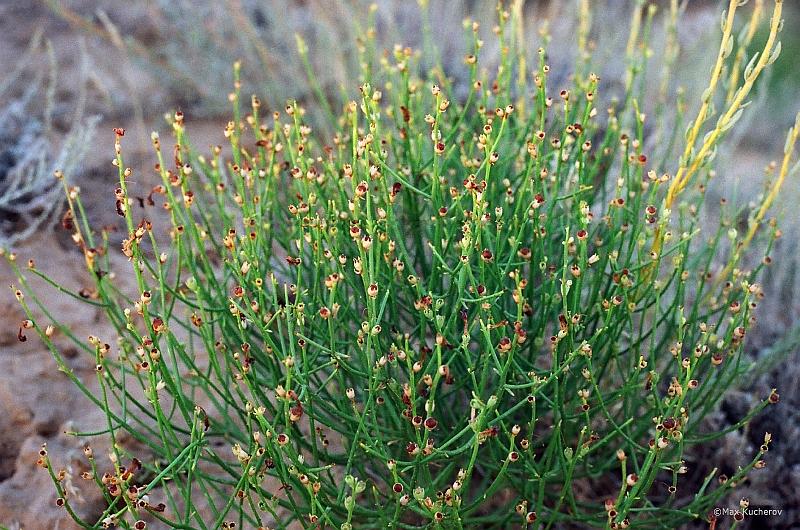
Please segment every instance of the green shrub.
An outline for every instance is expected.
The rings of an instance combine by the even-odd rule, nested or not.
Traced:
[[[703,420],[750,365],[742,350],[763,292],[756,281],[769,259],[747,266],[751,244],[762,233],[768,250],[780,232],[765,216],[788,173],[799,126],[791,130],[774,180],[748,210],[726,204],[718,227],[700,226],[706,183],[714,176],[714,153],[742,112],[756,79],[777,56],[782,3],[775,3],[768,37],[752,59],[744,52],[754,32],[738,32],[736,0],[723,18],[720,52],[705,93],[684,95],[699,104],[695,119],[685,121],[685,99],[662,102],[652,125],[639,107],[648,96],[647,45],[655,10],[634,9],[621,97],[598,109],[600,79],[591,73],[589,2],[582,2],[575,73],[568,88],[551,85],[545,52],[525,59],[517,9],[497,11],[501,66],[492,77],[479,70],[481,47],[477,24],[465,23],[473,48],[465,60],[471,87],[463,101],[448,101],[453,85],[437,67],[420,80],[414,52],[397,46],[379,65],[365,61],[358,99],[343,107],[332,138],[318,138],[303,122],[304,109],[292,101],[280,112],[266,112],[256,97],[243,103],[235,66],[234,117],[224,131],[231,144],[202,155],[189,142],[182,113],[170,117],[175,148],[152,136],[161,184],[137,204],[122,153],[123,130],[115,129],[116,205],[128,233],[121,247],[131,266],[137,292],[124,292],[111,274],[109,235],[88,225],[79,193],[64,182],[70,207],[65,220],[96,282],[86,302],[102,309],[118,336],[76,337],[29,287],[26,275],[46,276],[33,264],[19,270],[16,255],[5,253],[19,274],[17,297],[28,316],[19,333],[35,328],[63,370],[107,416],[111,461],[87,448],[87,480],[96,483],[108,503],[96,522],[80,515],[64,483],[67,473],[52,467],[45,447],[39,464],[52,475],[63,508],[83,527],[144,528],[147,520],[175,528],[420,528],[537,527],[670,528],[703,517],[753,470],[763,468],[770,437],[728,477],[713,473],[692,483],[683,454],[743,426],[779,396],[774,391],[734,426],[708,433]],[[53,341],[61,333],[83,348],[97,369],[98,393],[79,380]],[[676,48],[677,1],[664,19],[670,37],[662,80],[668,86]],[[756,9],[743,28],[756,28],[765,11]],[[744,234],[728,222],[745,216]],[[683,137],[674,124],[689,123]],[[167,230],[151,219],[168,218]]]

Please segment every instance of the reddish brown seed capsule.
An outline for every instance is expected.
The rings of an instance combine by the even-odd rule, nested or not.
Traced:
[[[290,408],[290,420],[293,422],[297,422],[302,418],[303,414],[303,408],[301,403],[297,402],[294,406]]]

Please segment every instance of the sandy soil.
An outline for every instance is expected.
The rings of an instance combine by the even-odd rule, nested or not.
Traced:
[[[56,363],[37,337],[30,335],[25,343],[18,342],[16,327],[25,315],[5,296],[2,312],[3,331],[0,335],[0,358],[5,368],[0,372],[0,406],[6,412],[0,419],[0,521],[8,525],[18,524],[26,528],[68,528],[61,510],[56,507],[52,484],[46,472],[35,465],[41,445],[47,443],[51,455],[58,468],[72,469],[73,476],[85,470],[81,440],[63,433],[68,429],[91,430],[102,427],[103,418],[91,407],[67,378],[59,372]],[[77,266],[80,256],[55,244],[51,237],[45,236],[38,240],[32,240],[20,252],[27,254],[34,250],[41,268],[74,286],[82,284],[86,279]],[[97,325],[97,314],[76,306],[76,301],[55,293],[47,298],[55,314],[71,315],[70,328],[79,336],[87,336]],[[93,386],[93,363],[71,346],[66,346],[63,351],[69,366],[83,380]],[[3,266],[0,276],[4,285],[15,283],[9,270]]]

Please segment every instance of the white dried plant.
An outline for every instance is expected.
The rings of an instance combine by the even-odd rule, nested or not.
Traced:
[[[0,246],[5,247],[13,245],[29,237],[60,212],[63,204],[63,191],[60,183],[53,175],[58,170],[70,176],[78,170],[87,151],[98,117],[83,117],[86,100],[86,74],[88,67],[84,52],[78,92],[69,128],[66,132],[56,131],[53,122],[56,105],[56,88],[59,81],[59,75],[51,45],[43,42],[39,32],[32,39],[27,51],[0,85],[0,162]],[[43,46],[50,61],[47,72],[34,66]],[[23,82],[28,87],[19,94],[12,95]],[[25,79],[32,74],[32,80]]]

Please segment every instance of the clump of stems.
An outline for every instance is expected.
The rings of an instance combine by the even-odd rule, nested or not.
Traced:
[[[551,86],[546,52],[524,56],[520,6],[499,10],[495,33],[502,53],[497,72],[481,71],[479,23],[467,22],[469,91],[462,101],[451,100],[452,84],[437,68],[420,78],[414,51],[398,46],[378,64],[365,60],[357,98],[344,104],[330,137],[315,137],[297,101],[268,113],[257,97],[242,99],[238,64],[234,67],[233,117],[224,130],[230,145],[201,154],[188,139],[183,113],[170,117],[173,140],[168,148],[152,133],[159,183],[139,202],[129,188],[136,180],[123,158],[124,129],[115,129],[116,203],[127,234],[121,250],[130,261],[131,292],[113,279],[108,234],[88,225],[80,194],[64,180],[69,206],[66,223],[95,283],[79,299],[103,309],[113,334],[77,338],[30,288],[26,276],[48,277],[31,262],[24,269],[12,253],[5,253],[20,278],[14,293],[28,316],[19,331],[36,330],[64,372],[106,416],[111,461],[87,453],[92,469],[84,477],[101,489],[107,503],[99,520],[82,519],[44,449],[40,463],[52,475],[62,506],[83,527],[141,528],[153,519],[175,528],[494,528],[521,527],[673,528],[707,514],[754,470],[763,468],[771,435],[755,453],[743,456],[731,477],[713,471],[690,490],[686,452],[741,427],[779,397],[774,390],[734,425],[709,433],[703,421],[751,363],[742,351],[764,293],[757,281],[769,259],[747,270],[740,262],[757,238],[769,250],[781,232],[765,215],[789,173],[800,124],[790,131],[778,177],[751,212],[744,237],[725,222],[743,213],[731,204],[713,229],[699,223],[707,182],[714,176],[714,151],[742,113],[758,77],[777,57],[782,2],[774,2],[769,35],[760,53],[749,59],[744,52],[765,9],[759,1],[738,41],[739,0],[732,0],[723,21],[720,51],[679,157],[660,145],[646,153],[643,67],[656,10],[636,6],[626,53],[627,70],[622,97],[600,109],[602,80],[591,72],[591,7],[582,1],[578,65],[569,86]],[[664,17],[671,43],[659,90],[659,115],[678,114],[648,127],[668,144],[682,145],[662,124],[681,123],[684,104],[666,105],[676,50],[677,1]],[[97,374],[97,391],[83,383],[62,355],[55,337],[64,335],[82,348]],[[167,218],[168,230],[155,229],[154,217]]]

